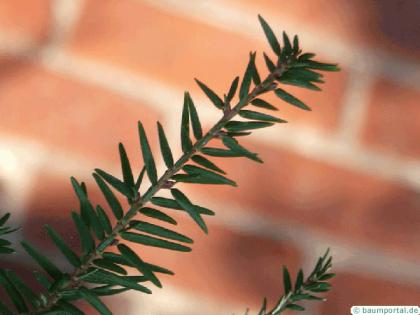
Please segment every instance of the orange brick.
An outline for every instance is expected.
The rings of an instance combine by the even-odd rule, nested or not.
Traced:
[[[29,1],[21,0],[15,0],[13,1],[2,1],[0,4],[0,29],[6,32],[10,31],[25,35],[38,40],[45,39],[48,33],[49,24],[51,19],[50,14],[50,0],[33,0]]]
[[[209,225],[209,232],[207,236],[194,225],[190,224],[190,219],[187,215],[179,221],[181,225],[176,230],[186,234],[194,240],[192,253],[181,253],[138,246],[137,252],[142,254],[146,261],[155,262],[175,272],[175,276],[163,278],[164,282],[223,302],[234,303],[242,303],[246,307],[256,308],[260,306],[264,297],[268,298],[271,304],[275,302],[282,293],[282,276],[281,269],[282,265],[287,265],[294,276],[301,264],[301,255],[293,243],[273,240],[266,238],[233,231],[221,226]]]
[[[259,13],[267,17],[274,13],[279,17],[279,21],[269,21],[274,25],[281,27],[282,19],[301,24],[316,33],[317,30],[332,34],[344,42],[353,44],[402,54],[418,60],[420,56],[420,47],[417,39],[419,31],[418,24],[418,15],[419,7],[416,1],[393,1],[367,2],[362,0],[352,1],[341,0],[337,1],[319,0],[311,1],[299,0],[291,2],[279,2],[275,0],[252,1],[248,0],[227,0],[228,3],[238,4],[249,13]],[[289,30],[293,33],[300,30]]]
[[[371,97],[366,121],[364,126],[363,137],[364,143],[377,149],[390,154],[403,155],[420,158],[420,145],[418,137],[420,133],[420,125],[418,121],[420,114],[419,102],[420,96],[420,90],[404,86],[396,82],[381,79],[377,81],[373,89]]]
[[[84,12],[69,48],[73,52],[109,62],[133,71],[144,73],[153,78],[170,82],[184,89],[194,87],[193,77],[200,77],[214,83],[215,89],[224,88],[230,83],[231,77],[237,72],[242,71],[245,66],[238,62],[238,56],[244,55],[240,60],[246,59],[250,50],[255,48],[255,43],[242,37],[160,11],[153,7],[139,1],[128,0],[118,1],[112,0],[105,3],[95,0],[88,0],[85,5]],[[220,72],[214,70],[220,64]]]
[[[261,165],[245,159],[231,159],[215,160],[217,164],[228,172],[230,178],[235,179],[240,188],[216,186],[211,187],[195,185],[190,187],[193,194],[197,194],[196,199],[200,200],[200,195],[214,201],[216,205],[231,204],[259,214],[269,220],[281,222],[285,218],[293,222],[307,225],[309,229],[327,232],[333,239],[358,240],[380,247],[384,250],[419,258],[420,254],[418,247],[419,237],[416,231],[420,227],[419,200],[417,192],[401,185],[363,173],[349,170],[310,159],[287,151],[265,146],[246,143],[249,149],[260,154],[265,163]],[[230,211],[222,208],[215,211]]]
[[[306,126],[316,127],[323,130],[336,130],[338,127],[338,117],[340,117],[343,92],[346,87],[346,83],[347,71],[343,71],[338,73],[324,73],[325,84],[321,85],[322,91],[312,91],[288,85],[281,84],[278,86],[301,100],[310,107],[313,111],[304,111],[281,100],[274,93],[261,97],[277,107],[279,111],[276,115],[294,124],[303,124]],[[256,107],[247,109],[256,109]],[[273,114],[273,112],[268,114]]]
[[[246,65],[249,51],[267,49],[263,33],[260,41],[253,41],[246,37],[161,11],[138,1],[131,0],[102,2],[91,0],[86,2],[84,12],[76,32],[68,48],[73,53],[115,65],[167,83],[182,89],[186,89],[202,94],[192,79],[197,76],[220,94],[228,89],[233,76],[242,75]],[[335,128],[340,109],[341,97],[345,88],[346,72],[328,75],[324,93],[319,93],[291,90],[296,91],[296,95],[314,105],[315,112],[309,115],[299,114],[288,106],[283,106],[286,117],[328,130]],[[256,18],[255,27],[260,27]],[[277,98],[276,103],[282,104]]]
[[[333,282],[333,289],[328,295],[328,300],[322,304],[319,315],[340,314],[350,314],[350,307],[356,305],[417,305],[418,297],[420,293],[420,289],[418,286],[408,285],[403,283],[376,278],[363,272],[357,274],[353,273],[346,273],[342,272],[337,275]]]
[[[204,198],[210,202],[207,206],[217,212],[229,211],[228,207],[219,208],[221,204],[233,205],[263,216],[268,220],[281,222],[285,219],[292,222],[307,225],[311,230],[327,232],[331,238],[348,241],[362,241],[371,246],[376,246],[384,251],[418,259],[420,255],[418,248],[419,237],[417,231],[420,224],[420,217],[417,210],[419,205],[418,194],[407,187],[366,174],[345,169],[309,159],[289,152],[268,147],[247,144],[250,149],[260,153],[265,162],[262,166],[244,159],[226,159],[215,162],[228,171],[229,177],[237,181],[239,188],[223,187],[191,186],[179,185],[182,189],[191,190],[190,196],[193,201],[198,203]],[[45,235],[41,228],[44,223],[48,223],[61,230],[69,221],[69,210],[77,208],[77,202],[67,177],[53,175],[42,169],[28,203],[27,236],[42,243],[46,240]],[[96,202],[103,202],[102,197],[98,200],[98,189],[88,182],[90,194]]]
[[[151,107],[113,93],[107,90],[93,86],[47,70],[32,64],[23,62],[8,61],[9,70],[0,74],[0,112],[1,122],[0,131],[5,134],[35,140],[43,144],[52,146],[68,152],[95,159],[97,166],[103,166],[110,162],[115,162],[119,159],[117,146],[119,141],[124,142],[135,162],[140,158],[137,127],[137,121],[142,120],[148,132],[151,143],[156,143],[156,121],[159,117],[156,111]]]

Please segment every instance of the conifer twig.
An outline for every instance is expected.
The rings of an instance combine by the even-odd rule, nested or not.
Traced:
[[[204,232],[208,232],[203,216],[214,215],[213,211],[192,203],[186,195],[175,186],[180,183],[229,185],[236,186],[235,182],[225,176],[225,172],[213,163],[207,157],[245,157],[257,162],[262,162],[258,154],[251,152],[239,143],[238,138],[249,135],[253,130],[287,122],[280,118],[246,108],[251,106],[268,110],[278,110],[262,98],[262,95],[273,92],[281,100],[302,110],[311,110],[307,105],[279,86],[292,85],[319,91],[318,84],[323,83],[321,71],[339,71],[336,65],[313,61],[314,54],[301,52],[297,35],[292,40],[283,32],[283,48],[266,21],[259,15],[260,24],[276,57],[275,63],[264,53],[268,74],[262,80],[255,64],[256,52],[251,52],[242,80],[236,77],[223,99],[202,82],[196,79],[198,85],[215,107],[221,111],[222,117],[204,134],[197,111],[189,93],[185,91],[181,123],[181,144],[183,155],[175,162],[163,128],[158,122],[158,130],[161,153],[167,169],[159,178],[146,133],[140,121],[138,125],[140,144],[144,164],[138,176],[134,176],[131,165],[123,144],[119,144],[122,174],[122,180],[100,169],[95,169],[94,178],[116,220],[115,226],[111,226],[111,219],[101,205],[93,206],[89,198],[86,185],[71,177],[71,182],[80,204],[80,212],[72,212],[72,218],[76,227],[82,249],[81,256],[75,253],[52,227],[45,226],[47,234],[74,269],[71,273],[64,272],[28,242],[23,241],[22,246],[44,271],[34,273],[37,280],[46,290],[41,293],[35,293],[11,270],[0,270],[0,283],[5,289],[18,314],[37,315],[83,314],[72,302],[82,299],[86,301],[102,315],[112,314],[99,297],[118,294],[131,289],[150,294],[151,290],[143,284],[148,283],[159,287],[163,286],[156,274],[173,274],[170,270],[142,260],[128,245],[133,243],[184,252],[192,251],[189,245],[194,241],[186,236],[158,224],[162,221],[176,226],[176,222],[169,214],[153,207],[184,211]],[[283,269],[285,293],[274,308],[267,313],[265,302],[259,315],[277,315],[286,309],[303,310],[294,302],[306,299],[320,299],[307,292],[324,292],[331,288],[326,281],[333,276],[326,273],[332,265],[328,252],[319,261],[310,276],[304,282],[302,269],[298,275],[293,289],[287,267]],[[140,189],[146,173],[151,183],[148,189],[141,196]],[[125,212],[114,191],[126,197],[129,208]],[[207,147],[212,139],[220,139],[225,149]],[[10,229],[1,227],[8,219],[7,215],[0,218],[0,234],[11,233]],[[14,315],[7,305],[0,302],[0,314]],[[162,189],[169,189],[173,199],[157,196]],[[129,276],[126,267],[136,268],[140,275]],[[0,239],[0,255],[3,245],[11,245]],[[235,106],[230,105],[236,96],[237,100]],[[191,129],[195,139],[191,141]],[[152,224],[144,219],[155,220]],[[243,120],[235,120],[239,116]]]

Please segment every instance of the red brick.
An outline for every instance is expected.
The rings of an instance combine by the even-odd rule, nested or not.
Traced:
[[[260,51],[267,48],[263,34],[260,41],[253,41],[246,37],[163,12],[138,1],[131,0],[102,2],[91,0],[86,3],[83,15],[69,47],[70,51],[76,54],[102,61],[140,73],[154,79],[163,81],[182,89],[192,90],[198,93],[198,89],[193,81],[193,77],[198,77],[220,94],[228,89],[233,77],[239,74],[242,75],[246,65],[248,52],[256,49]],[[340,109],[340,102],[345,86],[346,72],[327,76],[327,82],[324,93],[297,92],[297,96],[317,106],[317,110],[311,115],[296,115],[294,109],[286,109],[286,116],[327,130],[335,128]],[[260,27],[256,18],[255,27]]]
[[[301,100],[310,107],[313,111],[304,111],[281,100],[273,93],[263,97],[262,98],[268,101],[279,109],[278,116],[294,124],[304,123],[305,126],[316,127],[323,130],[335,130],[339,127],[338,122],[338,117],[340,117],[343,92],[346,87],[346,70],[338,73],[324,73],[324,78],[326,83],[321,86],[322,91],[312,91],[288,85],[280,85],[280,87]],[[268,114],[274,114],[272,112]]]
[[[351,171],[313,160],[285,151],[267,147],[248,144],[249,148],[260,153],[265,162],[264,166],[242,159],[217,161],[239,185],[240,188],[195,186],[190,187],[192,200],[198,203],[203,196],[210,201],[209,207],[218,212],[229,210],[217,208],[223,203],[230,204],[248,209],[274,222],[285,220],[307,225],[309,229],[327,232],[331,238],[349,241],[362,241],[388,252],[418,259],[420,254],[418,248],[420,217],[417,210],[420,201],[416,192],[398,184],[355,171]],[[46,238],[41,228],[44,223],[48,223],[59,229],[67,226],[69,220],[69,210],[77,208],[77,203],[69,183],[68,177],[50,175],[44,168],[35,183],[28,205],[27,236],[45,244]],[[89,191],[95,201],[99,201],[97,188],[89,184]]]
[[[280,3],[275,0],[252,1],[248,0],[228,0],[228,2],[238,4],[249,13],[259,13],[267,17],[274,13],[279,17],[279,21],[270,21],[271,25],[282,26],[282,19],[302,24],[306,28],[317,31],[333,34],[342,41],[366,47],[405,54],[416,59],[420,58],[420,47],[418,39],[419,30],[418,19],[419,4],[414,1],[385,1],[367,2],[362,0],[352,1],[341,0],[337,1],[320,0],[310,1],[301,0]],[[300,30],[289,30],[294,33]]]
[[[18,33],[27,36],[31,38],[40,40],[46,38],[51,18],[50,4],[51,6],[50,0],[33,0],[29,1],[21,0],[15,0],[13,1],[2,1],[0,4],[0,29],[6,32],[10,31],[14,33]]]
[[[381,79],[376,82],[371,95],[366,121],[364,125],[363,135],[363,139],[366,144],[389,154],[404,155],[411,157],[420,158],[420,144],[417,137],[420,133],[420,125],[418,121],[420,114],[419,100],[420,98],[420,90],[404,86],[396,82]]]
[[[130,0],[118,1],[112,0],[105,3],[95,0],[88,0],[85,5],[84,12],[69,48],[74,52],[122,66],[131,70],[145,73],[155,79],[163,79],[184,88],[194,87],[193,77],[197,76],[214,83],[215,88],[224,88],[230,83],[226,73],[231,76],[235,73],[243,70],[242,63],[238,63],[238,56],[244,55],[240,60],[245,59],[251,49],[255,48],[255,43],[242,37],[160,11],[144,3]],[[214,70],[216,65],[220,65],[220,72]],[[222,46],[224,49],[215,49]]]
[[[129,152],[136,163],[140,156],[137,126],[137,121],[142,120],[148,132],[151,143],[155,143],[156,135],[156,121],[159,117],[156,111],[152,107],[105,90],[47,70],[29,63],[8,60],[4,71],[0,75],[0,115],[2,119],[0,131],[4,134],[35,140],[44,144],[89,158],[95,158],[98,167],[118,160],[118,141],[126,143]]]
[[[420,216],[418,209],[420,202],[417,192],[406,187],[371,175],[345,169],[298,155],[284,150],[248,143],[249,149],[260,154],[265,163],[261,165],[244,159],[226,159],[215,162],[229,173],[229,177],[237,181],[239,188],[215,186],[211,187],[194,185],[189,188],[194,193],[215,201],[215,205],[232,204],[258,214],[273,222],[281,222],[285,219],[298,223],[307,225],[309,229],[327,232],[331,238],[352,241],[359,240],[391,252],[398,253],[413,257],[420,258],[418,243],[420,239],[417,231],[420,226]],[[224,209],[214,209],[220,211],[229,211]]]
[[[374,277],[363,272],[357,274],[353,273],[347,273],[343,272],[338,274],[333,281],[333,289],[327,296],[328,300],[322,304],[319,315],[340,314],[350,314],[350,307],[356,305],[418,305],[418,298],[420,294],[420,287]]]
[[[191,224],[187,223],[190,219],[184,215],[184,220],[180,219],[181,226],[176,230],[191,237],[194,241],[192,253],[182,253],[146,248],[139,245],[138,250],[148,261],[157,263],[175,272],[175,276],[166,278],[164,282],[226,303],[242,303],[246,307],[256,308],[260,306],[263,298],[267,297],[271,304],[275,302],[282,293],[282,278],[281,269],[282,265],[287,265],[294,274],[301,265],[301,256],[293,243],[274,240],[229,230],[223,227],[210,224],[208,236]]]

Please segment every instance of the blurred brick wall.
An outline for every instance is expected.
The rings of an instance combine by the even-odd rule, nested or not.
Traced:
[[[226,89],[232,77],[243,72],[249,50],[269,50],[255,15],[260,12],[280,34],[281,30],[299,34],[304,49],[318,53],[325,60],[340,63],[343,72],[328,75],[323,93],[295,91],[314,108],[309,114],[280,104],[280,113],[290,124],[255,133],[248,143],[265,161],[263,167],[242,159],[224,162],[229,174],[238,181],[239,188],[190,188],[193,199],[216,211],[218,216],[211,220],[210,236],[204,237],[186,218],[181,225],[196,240],[192,254],[184,254],[149,251],[148,255],[176,272],[176,277],[165,279],[167,287],[148,298],[132,293],[113,299],[115,314],[241,314],[248,306],[255,309],[266,295],[272,302],[281,289],[280,265],[286,264],[295,270],[302,265],[308,267],[326,247],[331,247],[336,260],[335,269],[339,275],[327,303],[309,305],[307,315],[348,314],[351,305],[417,305],[420,298],[420,122],[420,5],[419,1],[271,0],[158,0],[2,0],[0,6],[0,206],[14,213],[15,223],[24,226],[22,235],[48,251],[53,250],[42,231],[42,225],[47,222],[65,233],[68,240],[75,243],[73,229],[68,229],[69,211],[77,205],[69,184],[71,174],[85,181],[94,167],[118,170],[117,142],[124,141],[138,166],[140,161],[135,121],[143,120],[156,149],[155,121],[159,120],[167,127],[172,145],[179,144],[178,129],[183,90],[191,91],[204,121],[209,125],[218,117],[191,79],[198,76],[219,92]],[[31,269],[27,258],[21,269]]]

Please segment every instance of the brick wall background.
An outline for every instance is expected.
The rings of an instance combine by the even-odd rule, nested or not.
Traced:
[[[260,153],[266,164],[260,166],[243,159],[228,161],[224,165],[240,188],[192,188],[193,198],[217,212],[217,216],[210,220],[210,235],[205,237],[185,219],[181,225],[196,241],[191,254],[147,253],[176,272],[176,277],[165,279],[165,288],[145,298],[133,292],[110,301],[116,314],[154,314],[177,315],[243,314],[246,307],[256,309],[265,295],[273,302],[281,287],[281,265],[286,264],[295,270],[302,265],[309,268],[326,247],[331,247],[335,258],[335,287],[327,303],[308,305],[307,315],[348,314],[351,305],[418,305],[420,300],[420,103],[420,1],[270,0],[158,0],[2,0],[0,5],[0,204],[2,209],[13,212],[15,223],[24,227],[16,239],[29,238],[47,251],[53,250],[42,231],[42,224],[49,223],[73,239],[74,231],[68,229],[69,211],[77,205],[68,181],[71,174],[85,181],[94,167],[118,170],[117,142],[124,142],[135,162],[139,161],[136,121],[141,119],[151,135],[158,119],[168,128],[171,143],[177,143],[183,90],[191,91],[204,120],[210,125],[218,116],[194,84],[192,77],[199,77],[220,92],[225,90],[232,78],[244,70],[248,50],[269,50],[255,15],[260,12],[279,34],[281,30],[299,34],[304,50],[313,51],[328,61],[341,63],[342,72],[328,75],[323,93],[296,91],[297,95],[312,104],[314,112],[306,113],[284,106],[279,113],[292,123],[255,133],[248,145]],[[19,253],[10,260],[2,259],[2,266],[19,264],[24,273],[31,269],[31,262]],[[156,149],[156,135],[150,139]]]

